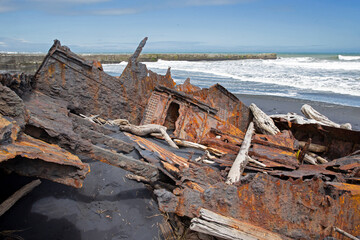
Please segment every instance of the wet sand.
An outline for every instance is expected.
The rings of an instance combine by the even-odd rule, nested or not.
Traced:
[[[252,103],[255,103],[262,110],[269,115],[276,114],[285,114],[289,112],[297,113],[302,116],[301,110],[301,106],[305,104],[309,104],[310,105],[319,112],[323,114],[333,121],[340,124],[346,123],[350,123],[352,125],[352,129],[355,130],[360,131],[360,108],[356,107],[352,107],[327,103],[314,101],[304,100],[292,98],[271,96],[257,95],[235,94],[242,102],[248,106]]]
[[[15,205],[0,218],[0,231],[11,230],[21,230],[21,231],[13,233],[27,240],[34,239],[87,239],[91,240],[110,239],[161,239],[158,226],[163,220],[156,202],[152,199],[152,193],[144,184],[128,180],[125,176],[128,172],[101,162],[90,162],[91,171],[87,176],[81,189],[77,189],[60,184],[45,180],[36,188],[26,196],[18,201]],[[10,183],[13,192],[33,179],[12,174],[2,181],[1,190],[9,190]]]

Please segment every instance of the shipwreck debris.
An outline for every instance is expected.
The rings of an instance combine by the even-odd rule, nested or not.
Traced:
[[[292,115],[269,117],[254,105],[247,107],[235,96],[218,84],[202,89],[191,84],[189,79],[180,85],[175,85],[169,68],[165,76],[149,71],[138,59],[148,38],[144,38],[130,59],[121,76],[114,77],[103,72],[100,62],[86,61],[56,40],[33,78],[20,77],[18,82],[8,76],[0,78],[4,85],[0,85],[0,151],[0,167],[29,176],[37,176],[79,188],[90,167],[80,161],[79,156],[101,161],[134,173],[129,178],[148,183],[153,187],[161,210],[165,213],[181,218],[186,228],[223,238],[231,239],[249,237],[268,239],[319,239],[330,235],[339,236],[331,230],[335,226],[355,235],[360,234],[359,184],[360,178],[360,132],[336,127]],[[175,154],[184,147],[192,147],[201,152],[199,161],[194,160],[189,150],[188,159]],[[180,149],[162,147],[146,138],[156,133],[158,138],[165,138],[172,146]],[[168,235],[174,237],[169,225],[165,224]],[[135,152],[141,159],[126,155]]]

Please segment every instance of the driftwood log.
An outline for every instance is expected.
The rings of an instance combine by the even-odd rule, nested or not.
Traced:
[[[142,125],[138,126],[130,124],[127,119],[115,119],[117,120],[108,121],[110,124],[119,126],[119,130],[129,132],[138,136],[144,136],[148,135],[152,133],[161,133],[167,143],[172,147],[178,149],[178,146],[174,143],[170,137],[166,132],[167,128],[161,125],[153,124]]]
[[[2,203],[0,205],[0,216],[1,216],[8,210],[21,198],[30,192],[42,182],[38,179],[27,184],[21,188],[12,195]]]
[[[328,148],[325,146],[311,143],[309,146],[308,150],[311,152],[317,153],[321,153],[327,151]],[[299,142],[299,147],[303,148],[306,144],[306,142],[304,141],[299,141],[298,144]]]
[[[251,140],[254,133],[254,124],[252,121],[249,125],[243,141],[239,152],[229,172],[226,182],[227,184],[231,184],[235,183],[239,181],[242,173],[248,161],[247,155],[251,144]]]
[[[281,131],[275,126],[275,125],[273,120],[266,114],[253,103],[249,106],[249,107],[253,114],[254,118],[253,120],[257,129],[264,134],[273,135],[275,135]]]
[[[194,218],[192,219],[190,228],[191,230],[203,233],[224,239],[235,240],[256,240],[254,239],[263,240],[278,240],[283,238],[281,236],[272,232],[257,226],[235,219],[227,217],[221,215],[206,209],[202,208],[200,211],[200,218]]]
[[[302,106],[301,110],[304,115],[308,118],[318,121],[324,125],[338,128],[342,128],[351,130],[351,125],[350,123],[346,123],[341,125],[334,122],[330,120],[325,116],[317,111],[309,105],[307,104],[306,104]]]

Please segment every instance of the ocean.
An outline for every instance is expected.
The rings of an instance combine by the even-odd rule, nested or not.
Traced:
[[[191,83],[202,88],[206,88],[216,83],[220,84],[235,94],[268,95],[286,97],[330,103],[356,107],[360,107],[360,55],[310,54],[278,54],[278,58],[273,60],[250,59],[246,60],[224,61],[200,61],[196,62],[186,61],[168,61],[160,60],[156,62],[144,62],[150,70],[160,74],[165,74],[168,68],[171,67],[172,77],[177,84],[183,83],[187,78],[191,78]],[[103,64],[104,71],[114,76],[118,76],[122,73],[127,63],[123,62],[118,64]]]

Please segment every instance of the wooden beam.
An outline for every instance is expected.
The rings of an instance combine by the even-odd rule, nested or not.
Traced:
[[[262,228],[243,221],[221,215],[206,209],[202,208],[200,211],[200,217],[192,219],[190,228],[191,230],[226,239],[233,240],[276,240],[283,239],[282,236]]]

